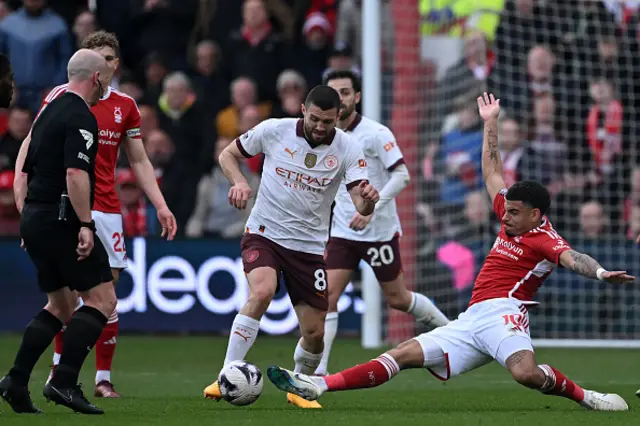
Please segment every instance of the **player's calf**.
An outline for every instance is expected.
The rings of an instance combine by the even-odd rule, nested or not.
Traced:
[[[528,350],[521,350],[508,357],[506,363],[507,368],[517,382],[527,387],[538,390],[543,393],[568,398],[578,403],[583,402],[585,395],[585,391],[559,371],[547,365],[537,365],[534,353]]]
[[[313,374],[320,363],[322,358],[324,345],[324,325],[326,312],[305,304],[300,304],[295,307],[299,320],[300,326],[300,330],[302,337],[299,341],[294,352],[295,373]]]
[[[382,282],[381,285],[385,299],[388,305],[393,308],[410,314],[414,316],[418,322],[435,328],[445,325],[449,322],[448,318],[436,307],[434,303],[425,296],[419,293],[410,291],[405,286],[402,273],[397,279],[387,282]]]

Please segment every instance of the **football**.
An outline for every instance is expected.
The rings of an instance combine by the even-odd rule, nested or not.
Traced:
[[[257,400],[261,393],[263,388],[263,379],[262,374],[258,367],[246,361],[233,361],[226,365],[220,372],[218,379],[221,395],[225,400],[233,405],[239,406],[243,406],[251,404]]]

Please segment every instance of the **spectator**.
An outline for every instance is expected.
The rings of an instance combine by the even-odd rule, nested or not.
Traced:
[[[533,99],[533,123],[530,127],[530,145],[526,155],[527,159],[527,166],[523,170],[523,179],[530,180],[536,180],[552,188],[552,193],[557,193],[559,182],[561,181],[566,164],[567,148],[565,144],[558,139],[556,127],[556,104],[553,96],[546,92]]]
[[[238,123],[241,112],[246,107],[250,105],[255,105],[257,100],[257,88],[254,82],[248,77],[240,77],[232,81],[230,88],[232,104],[218,113],[216,120],[216,128],[218,137],[233,139],[240,135]],[[271,104],[267,102],[262,102],[259,107],[263,119],[269,117],[271,110]]]
[[[84,10],[78,14],[74,21],[73,28],[73,33],[75,37],[75,42],[76,48],[80,48],[83,40],[91,33],[97,30],[94,14],[88,10]]]
[[[593,103],[588,115],[586,132],[588,143],[598,171],[602,175],[609,175],[613,170],[616,159],[622,152],[622,130],[623,110],[621,102],[616,99],[614,88],[610,81],[603,78],[598,78],[591,81],[590,92]]]
[[[134,0],[130,26],[135,32],[131,42],[135,41],[138,53],[140,57],[149,52],[159,52],[172,60],[167,64],[170,69],[187,70],[186,54],[190,35],[195,22],[199,4],[199,0]]]
[[[8,129],[6,134],[1,137],[0,142],[0,171],[7,170],[14,170],[18,152],[23,141],[30,131],[32,123],[32,114],[30,110],[23,107],[13,107],[9,110],[8,121]]]
[[[146,85],[144,93],[144,103],[153,104],[157,103],[159,97],[162,91],[162,84],[169,71],[168,61],[164,56],[156,52],[151,52],[146,58],[145,69]]]
[[[627,238],[632,241],[635,241],[638,235],[640,235],[640,203],[635,203],[637,204],[632,205],[630,212],[630,217],[627,235]]]
[[[232,79],[242,76],[250,77],[256,83],[259,101],[275,101],[277,97],[275,91],[277,77],[285,67],[287,55],[286,47],[280,35],[273,32],[263,0],[245,0],[243,7],[243,26],[232,33],[224,50],[224,54],[228,77]]]
[[[606,216],[602,205],[596,201],[590,201],[583,204],[580,208],[580,224],[582,237],[588,240],[600,240],[605,238],[609,232]]]
[[[509,118],[505,118],[501,120],[499,134],[500,148],[500,152],[503,165],[503,176],[505,182],[508,188],[521,179],[521,163],[525,149],[521,144],[520,128],[518,123],[515,119]]]
[[[482,125],[475,101],[475,97],[467,96],[457,100],[457,106],[459,117],[459,123],[457,128],[443,136],[439,154],[439,162],[438,166],[441,170],[442,180],[440,191],[440,200],[442,204],[443,210],[439,215],[445,215],[447,219],[455,223],[461,218],[465,197],[469,193],[482,187],[481,170],[482,140],[483,136]]]
[[[246,107],[242,110],[238,124],[238,130],[239,134],[245,133],[259,124],[264,119],[260,110],[257,106],[251,105]],[[247,164],[250,170],[257,175],[261,174],[264,158],[264,154],[260,153],[247,160]]]
[[[39,108],[44,95],[54,87],[67,81],[67,62],[71,55],[72,46],[67,27],[62,18],[46,7],[46,0],[24,0],[24,7],[11,14],[0,23],[0,52],[8,55],[12,64],[17,88],[20,92],[21,102],[26,105],[35,113]]]
[[[174,154],[166,166],[163,174],[162,189],[169,208],[174,212],[178,226],[178,232],[183,235],[185,227],[195,205],[197,185],[203,173],[211,167],[211,157],[210,153],[213,149],[207,142],[212,137],[209,125],[205,128],[205,116],[192,91],[188,77],[183,72],[175,72],[166,77],[163,84],[163,92],[158,102],[159,109],[158,116],[160,128],[168,134],[174,145]]]
[[[475,31],[464,39],[464,54],[458,63],[447,69],[443,79],[438,85],[436,96],[434,100],[433,114],[430,121],[437,127],[449,115],[454,113],[454,100],[472,93],[482,93],[485,89],[485,82],[492,72],[494,63],[494,55],[487,48],[485,35],[479,31]],[[440,128],[431,127],[428,132],[430,138],[437,138],[443,132]]]
[[[327,65],[327,59],[331,52],[331,37],[332,29],[326,17],[320,13],[316,13],[309,16],[304,23],[302,31],[303,37],[303,42],[298,47],[293,60],[293,68],[300,72],[311,87],[321,84],[322,80],[322,74]]]
[[[351,70],[360,76],[361,71],[355,60],[352,49],[349,45],[342,43],[337,43],[334,47],[330,54],[327,62],[328,66],[325,70],[322,77],[326,77],[331,71],[338,70]]]
[[[124,235],[129,238],[133,237],[144,236],[148,235],[147,224],[147,209],[145,197],[143,192],[137,183],[135,176],[130,169],[118,169],[116,176],[116,180],[118,191],[118,196],[121,202],[122,215],[123,221]]]
[[[274,107],[271,113],[271,118],[295,118],[302,117],[301,106],[305,99],[307,91],[307,86],[305,81],[301,74],[294,70],[285,70],[278,78],[277,85],[278,95],[280,99],[280,103]]]
[[[174,146],[168,135],[163,131],[156,128],[148,132],[144,138],[144,142],[147,154],[154,169],[158,183],[161,186],[164,169],[169,163],[174,153]]]
[[[348,45],[353,46],[353,56],[356,62],[362,64],[362,0],[340,0],[338,7],[338,12],[336,22],[336,28],[335,39],[336,45]],[[394,41],[393,14],[391,8],[391,1],[387,0],[381,1],[381,45],[383,58],[392,56]]]
[[[561,32],[559,27],[562,23],[557,20],[549,19],[550,11],[548,7],[535,0],[506,0],[504,11],[497,29],[495,44],[498,65],[496,69],[499,79],[518,80],[522,71],[526,66],[526,58],[521,52],[528,52],[537,44],[556,46],[560,43]]]
[[[152,105],[139,105],[139,109],[141,118],[141,133],[143,138],[147,137],[152,131],[158,129],[159,125],[157,111]]]
[[[12,170],[6,170],[0,173],[0,235],[9,236],[20,236],[20,214],[16,208],[13,189],[14,171]]]
[[[10,15],[12,11],[10,7],[5,0],[0,0],[0,22],[4,20],[6,17]]]
[[[211,175],[207,175],[202,178],[198,186],[198,192],[197,203],[193,214],[188,223],[186,233],[187,237],[234,238],[241,236],[244,231],[245,225],[256,197],[249,199],[249,204],[245,210],[237,210],[228,203],[228,193],[231,187],[230,183],[219,166],[216,165],[211,171]],[[253,191],[257,191],[259,180],[258,176],[249,170],[246,162],[241,162],[241,169],[247,178]],[[226,138],[219,138],[217,142],[214,157],[216,162],[221,153],[233,140]]]
[[[215,42],[208,40],[204,40],[197,44],[195,53],[193,79],[196,94],[202,101],[209,114],[215,116],[218,112],[229,104],[229,90],[220,69],[220,50],[218,46]]]
[[[120,79],[118,83],[118,90],[133,98],[137,103],[141,102],[143,98],[144,93],[141,87],[135,79],[132,73],[124,73]]]

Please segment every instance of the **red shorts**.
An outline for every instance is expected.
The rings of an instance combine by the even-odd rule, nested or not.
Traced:
[[[357,269],[361,260],[365,260],[373,269],[377,279],[381,282],[389,282],[395,280],[400,274],[402,270],[402,266],[399,243],[399,237],[395,236],[392,240],[384,242],[366,242],[349,240],[335,237],[330,238],[326,247],[325,255],[326,269],[343,269],[352,271]]]
[[[305,303],[317,309],[324,311],[328,310],[328,302],[326,298],[327,281],[325,263],[322,256],[291,250],[283,247],[273,241],[259,235],[246,233],[242,238],[241,243],[242,256],[245,273],[249,273],[253,270],[260,267],[272,267],[278,275],[282,274],[291,302],[295,306],[301,303]]]

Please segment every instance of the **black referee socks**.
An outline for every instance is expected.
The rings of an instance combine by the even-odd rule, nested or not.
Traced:
[[[86,358],[100,336],[108,318],[103,315],[99,310],[85,305],[76,312],[68,324],[64,336],[64,347],[62,355],[51,382],[52,385],[58,388],[70,388],[77,384],[79,373]]]
[[[16,384],[23,386],[27,385],[34,366],[53,340],[55,336],[63,327],[63,323],[56,317],[47,310],[42,310],[37,314],[27,326],[13,366],[9,373]]]

